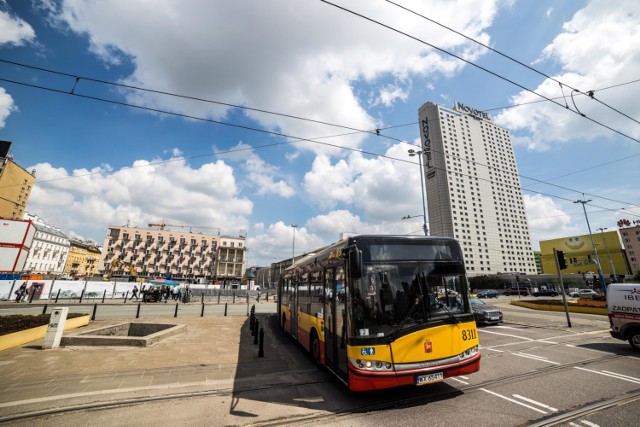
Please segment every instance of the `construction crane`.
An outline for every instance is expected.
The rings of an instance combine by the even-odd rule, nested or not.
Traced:
[[[103,277],[104,280],[109,280],[118,266],[122,265],[125,269],[129,270],[130,274],[129,281],[136,281],[137,273],[134,267],[127,263],[117,258],[112,261],[111,267],[108,271]]]
[[[192,232],[192,229],[196,228],[197,229],[214,229],[218,230],[218,235],[220,235],[221,229],[221,227],[213,227],[193,225],[174,224],[170,224],[166,223],[164,221],[160,223],[149,223],[148,226],[151,227],[159,227],[160,230],[164,230],[166,226],[167,227],[189,228],[189,232]]]

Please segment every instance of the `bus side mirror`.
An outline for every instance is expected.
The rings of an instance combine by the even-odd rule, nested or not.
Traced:
[[[355,246],[349,249],[349,266],[352,278],[357,279],[362,277],[362,251],[358,249]]]

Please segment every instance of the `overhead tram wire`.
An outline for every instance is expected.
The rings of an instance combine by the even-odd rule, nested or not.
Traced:
[[[448,30],[499,55],[524,67],[540,75],[561,85],[571,89],[596,101],[608,108],[629,119],[639,124],[640,124],[640,121],[613,107],[599,100],[594,96],[595,92],[593,89],[586,92],[573,87],[521,61],[499,51],[481,42],[435,20],[397,3],[390,0],[385,0],[386,2],[424,19],[432,23]]]
[[[264,112],[263,113],[317,123],[335,127],[339,127],[356,131],[351,134],[360,133],[367,133],[378,136],[398,142],[406,142],[409,144],[417,146],[416,144],[386,135],[381,133],[381,131],[398,127],[408,126],[417,124],[417,122],[380,128],[373,130],[360,130],[350,127],[317,120],[249,107],[199,98],[162,91],[137,87],[89,77],[79,76],[70,73],[58,71],[8,60],[0,58],[0,62],[6,63],[36,70],[58,75],[74,78],[74,82],[73,87],[69,94],[75,95],[75,90],[80,80],[84,80],[109,85],[154,93],[161,94],[215,104],[254,111]],[[492,111],[498,109],[504,109],[534,103],[547,102],[545,99],[510,106],[488,109],[483,111]],[[597,90],[600,91],[633,83],[640,81],[640,79],[629,82],[611,86]],[[564,99],[564,96],[552,98],[553,99]],[[342,134],[330,137],[350,135],[348,134]],[[599,196],[590,194],[593,198]],[[20,83],[13,81],[9,81],[18,84]],[[317,137],[316,139],[320,139],[323,137]],[[628,159],[624,157],[622,160]]]
[[[623,132],[613,128],[588,116],[582,114],[567,107],[546,96],[524,86],[506,77],[462,57],[407,33],[369,17],[342,6],[338,5],[327,0],[318,0],[324,3],[383,27],[387,29],[402,35],[434,49],[468,64],[474,67],[509,83],[526,91],[531,93],[584,118],[609,130],[635,142],[640,143],[640,139],[635,138]]]
[[[395,161],[410,163],[415,163],[407,160],[359,149],[337,145],[319,141],[309,138],[302,138],[281,133],[238,124],[219,121],[211,119],[194,116],[148,107],[86,95],[70,92],[29,83],[19,82],[8,79],[0,78],[0,81],[5,81],[11,83],[61,94],[75,96],[82,98],[133,108],[139,109],[201,121],[253,131],[269,134],[295,140],[281,143],[268,144],[264,147],[291,144],[301,142],[309,142],[332,147],[340,149],[344,149],[381,158],[386,158]],[[553,198],[558,198],[564,200],[573,201],[569,199],[532,190],[501,183],[501,184],[521,190],[528,191]],[[56,180],[71,179],[94,174],[99,174],[103,172],[93,173],[75,176],[57,178],[40,182],[46,182]],[[475,164],[489,168],[490,166],[481,164],[473,160],[463,159],[456,156],[451,156],[459,159],[469,161]],[[636,205],[633,203],[615,201],[628,205]],[[594,194],[589,194],[589,196],[600,198],[604,198]],[[490,180],[477,178],[492,183],[497,183]],[[180,161],[186,158],[181,158],[169,161]],[[567,189],[567,191],[571,191],[582,192],[577,190]],[[534,179],[526,177],[519,175],[523,178],[528,179]],[[471,177],[470,175],[460,173],[463,175]],[[501,171],[494,167],[490,167],[496,170]],[[616,209],[609,209],[615,212]],[[603,210],[608,208],[601,207]]]
[[[73,74],[25,64],[0,58],[0,62],[49,73],[72,78],[76,80],[70,94],[74,95],[77,84],[82,80],[117,87],[178,98],[218,105],[282,117],[350,130],[359,133],[366,133],[377,136],[381,136],[399,142],[403,141],[402,140],[379,133],[385,129],[381,128],[373,130],[363,130],[344,125],[313,119],[262,109],[202,98],[153,89],[136,86],[83,76],[79,76]]]

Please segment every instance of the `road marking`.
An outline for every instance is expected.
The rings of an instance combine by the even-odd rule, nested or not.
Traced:
[[[613,375],[623,378],[625,378],[636,381],[640,381],[640,378],[633,377],[617,373],[604,370],[602,370],[602,372]]]
[[[543,414],[547,414],[547,412],[530,405],[528,405],[524,403],[518,401],[494,392],[483,388],[479,389],[495,396],[511,402],[528,408]]]
[[[525,401],[539,406],[554,412],[558,411],[558,409],[545,404],[525,397],[517,394],[513,394],[512,396],[514,397]]]
[[[597,424],[593,423],[586,420],[581,420],[581,424],[582,423],[590,427],[601,427]]]
[[[598,374],[630,382],[637,384],[640,384],[640,379],[639,379],[632,377],[625,376],[620,374],[610,373],[607,371],[600,371],[592,370],[580,367],[575,367],[573,368],[577,369]]]
[[[469,383],[465,381],[459,379],[455,377],[450,377],[449,379],[456,381],[465,385],[469,385]]]
[[[560,365],[561,363],[551,361],[544,357],[527,354],[526,353],[514,352],[515,353],[511,353],[514,355],[544,362],[557,365]]]
[[[536,341],[536,340],[531,338],[519,336],[518,335],[506,334],[496,332],[492,332],[488,331],[485,329],[477,329],[481,332],[497,335],[503,336],[516,338],[521,339],[527,341]]]

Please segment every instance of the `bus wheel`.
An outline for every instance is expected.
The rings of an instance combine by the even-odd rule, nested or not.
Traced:
[[[319,366],[321,361],[320,346],[320,341],[318,335],[315,330],[313,330],[311,335],[311,339],[310,346],[312,356],[315,362],[316,362]]]
[[[630,333],[628,340],[630,344],[635,350],[640,351],[640,330],[635,330]]]

